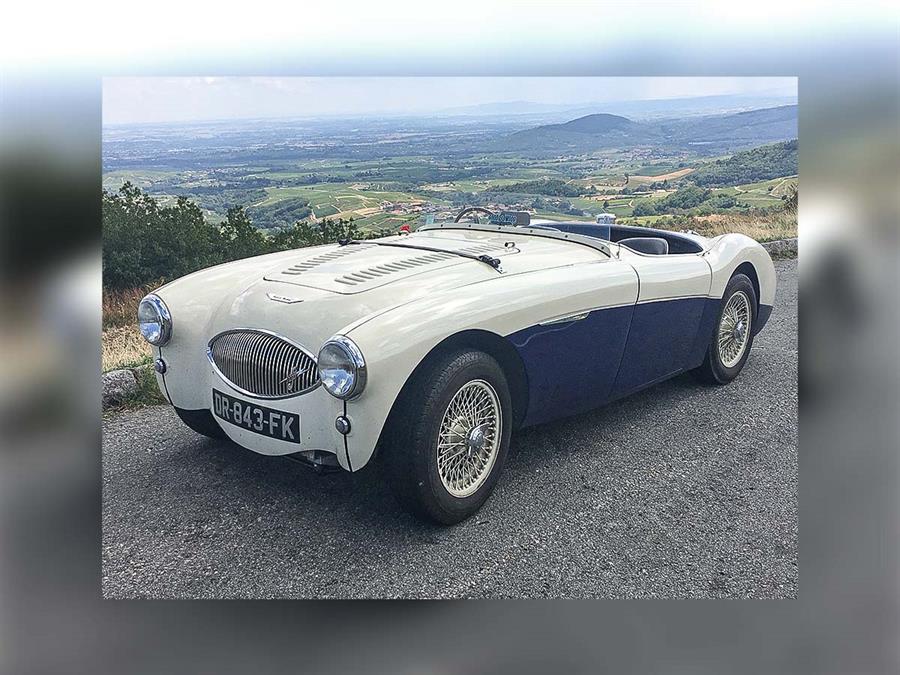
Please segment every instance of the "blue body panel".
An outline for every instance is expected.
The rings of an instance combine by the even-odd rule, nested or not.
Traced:
[[[685,298],[681,299],[652,302],[636,305],[624,355],[612,392],[612,398],[618,398],[683,371],[687,367],[698,332],[698,328],[707,303],[707,298]]]
[[[764,305],[760,304],[758,308],[757,313],[756,323],[753,329],[753,334],[755,335],[759,333],[766,324],[771,315],[773,309],[773,305]]]
[[[523,360],[529,384],[529,404],[523,427],[587,411],[701,364],[713,332],[720,304],[720,299],[700,298],[682,298],[592,311],[585,319],[564,323],[530,327],[507,336]]]
[[[529,327],[508,336],[522,358],[526,370],[529,386],[529,405],[523,425],[527,426],[586,411],[601,405],[608,400],[623,354],[634,307],[630,305],[591,312],[585,319],[564,323]]]
[[[700,320],[697,332],[684,369],[688,370],[701,366],[704,360],[711,340],[717,325],[721,306],[721,299],[715,298],[707,298]]]

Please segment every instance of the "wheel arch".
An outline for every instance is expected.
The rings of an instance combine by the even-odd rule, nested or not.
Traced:
[[[734,277],[735,275],[742,274],[746,275],[751,281],[756,297],[756,305],[753,310],[758,314],[761,295],[760,294],[760,286],[759,277],[755,267],[750,261],[744,261],[736,267],[731,276]]]
[[[715,239],[716,244],[704,255],[713,273],[709,297],[720,298],[734,274],[743,273],[749,278],[756,294],[758,306],[771,306],[774,301],[776,282],[775,268],[767,251],[757,242],[742,234],[727,234]]]
[[[380,446],[386,432],[391,426],[394,418],[405,404],[408,392],[418,376],[440,355],[455,350],[472,349],[484,352],[493,357],[503,370],[509,385],[513,408],[514,427],[518,427],[524,419],[529,403],[527,373],[523,362],[516,349],[508,339],[493,332],[481,329],[468,329],[446,337],[434,346],[411,372],[394,401],[380,436],[378,445]]]

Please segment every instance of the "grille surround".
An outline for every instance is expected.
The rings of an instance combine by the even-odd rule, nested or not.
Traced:
[[[236,391],[253,398],[273,400],[294,397],[307,393],[320,386],[316,357],[300,345],[278,334],[261,329],[233,329],[217,334],[208,342],[207,356],[216,374]],[[300,369],[304,370],[302,374],[295,378],[290,377]]]

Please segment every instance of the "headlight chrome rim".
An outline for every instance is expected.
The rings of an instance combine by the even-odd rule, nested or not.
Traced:
[[[138,317],[139,329],[145,340],[153,346],[160,347],[168,343],[171,338],[172,330],[172,318],[168,308],[159,296],[151,293],[144,297],[139,304],[138,311]],[[156,315],[159,325],[159,337],[155,339],[150,339],[143,329],[141,324],[148,323],[141,320],[141,309],[145,306],[149,306]]]
[[[319,378],[322,385],[330,395],[342,400],[350,400],[356,398],[364,391],[367,381],[367,366],[361,350],[350,338],[342,335],[336,335],[325,342],[319,352],[317,359],[317,365],[319,372]],[[328,379],[323,372],[322,363],[322,354],[328,348],[336,348],[346,357],[347,361],[353,368],[353,384],[347,392],[342,393],[333,391],[328,385]]]

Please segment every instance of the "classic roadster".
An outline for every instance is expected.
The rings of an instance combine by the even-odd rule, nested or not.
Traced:
[[[138,313],[141,332],[154,347],[159,386],[186,425],[203,435],[227,438],[260,454],[293,456],[315,466],[357,471],[376,458],[401,504],[419,516],[450,525],[471,515],[485,502],[500,477],[513,430],[589,410],[689,370],[708,383],[728,384],[744,368],[755,337],[771,315],[776,272],[766,250],[739,233],[710,238],[647,228],[577,222],[540,225],[476,223],[427,224],[412,233],[365,241],[349,241],[246,259],[200,271],[163,286],[142,300]]]

